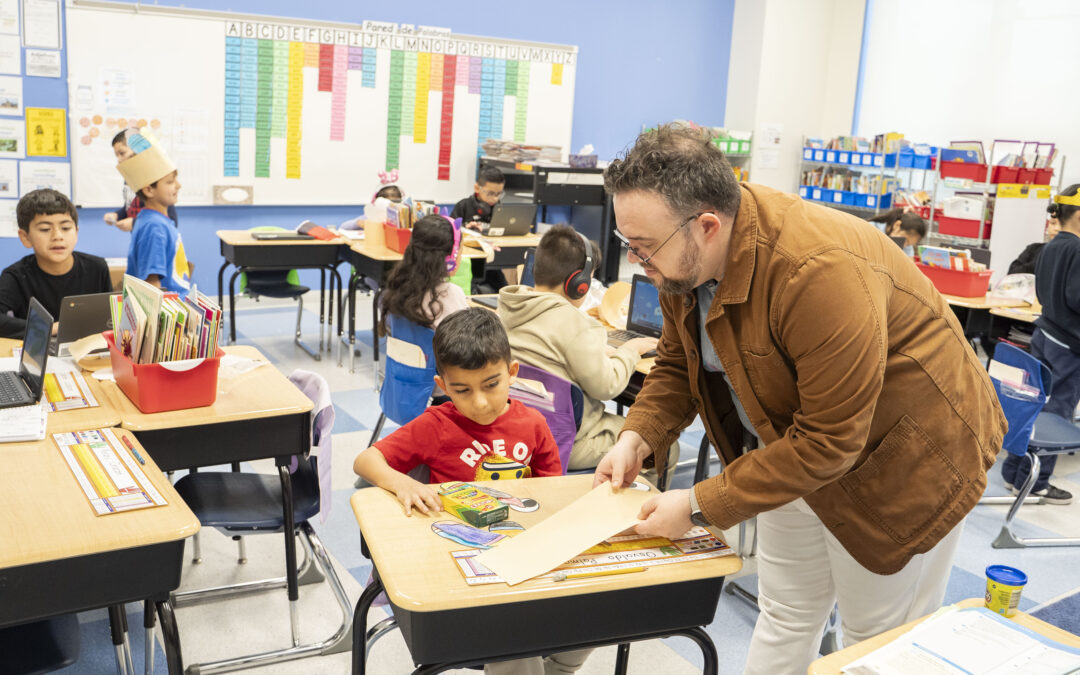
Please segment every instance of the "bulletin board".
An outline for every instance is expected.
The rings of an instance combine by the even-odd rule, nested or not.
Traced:
[[[122,187],[110,143],[116,132],[133,125],[152,127],[178,167],[183,205],[214,205],[228,186],[250,187],[251,202],[260,205],[335,205],[367,203],[379,183],[378,172],[398,169],[398,182],[409,195],[447,204],[470,192],[480,144],[489,137],[570,148],[577,47],[458,35],[442,30],[369,21],[356,25],[114,3],[78,1],[67,4],[69,111],[75,200],[83,206],[116,206]]]

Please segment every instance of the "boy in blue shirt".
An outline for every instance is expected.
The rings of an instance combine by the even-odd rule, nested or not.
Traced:
[[[129,146],[136,153],[116,166],[129,186],[135,192],[144,205],[135,218],[127,261],[127,273],[165,290],[185,296],[190,287],[190,271],[180,234],[167,214],[169,209],[177,203],[180,184],[175,166],[148,134],[133,133],[129,137]]]

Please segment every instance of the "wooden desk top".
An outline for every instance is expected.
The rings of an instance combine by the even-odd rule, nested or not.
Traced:
[[[207,424],[230,422],[306,412],[312,410],[314,404],[280,372],[272,365],[259,367],[232,379],[219,378],[217,399],[214,404],[205,407],[154,413],[142,413],[112,381],[102,383],[121,419],[123,428],[135,431],[146,431]],[[253,346],[231,346],[224,348],[225,353],[265,361],[265,357]]]
[[[177,540],[191,536],[199,530],[199,521],[183,501],[147,452],[142,450],[146,463],[142,468],[149,479],[168,503],[162,506],[103,516],[96,515],[51,436],[43,440],[3,445],[4,469],[0,474],[0,531],[0,569]],[[127,435],[141,451],[139,443],[128,431],[116,430],[119,436]]]
[[[110,396],[104,392],[102,385],[88,373],[84,373],[84,377],[99,405],[96,407],[48,413],[47,434],[117,426],[120,422],[120,416]],[[21,345],[21,341],[8,338],[0,338],[0,356],[10,356],[13,348]]]
[[[517,236],[497,236],[481,235],[481,238],[485,239],[494,246],[504,248],[522,247],[527,248],[536,247],[539,243],[541,236],[534,233],[526,233],[528,234]],[[464,243],[469,244],[470,238],[465,238]]]
[[[383,245],[379,245],[369,242],[366,240],[347,242],[351,250],[359,254],[374,260],[383,261],[397,261],[402,259],[402,254],[396,252]],[[482,250],[469,247],[462,247],[462,257],[467,258],[485,258],[486,254]]]
[[[215,232],[223,243],[235,246],[250,246],[254,245],[263,246],[281,246],[285,245],[292,246],[339,246],[349,241],[342,237],[338,237],[332,240],[308,239],[276,240],[258,240],[253,238],[250,230],[219,230]]]
[[[929,617],[924,617],[818,659],[812,663],[808,669],[809,675],[839,674],[843,668],[859,658],[895,640],[901,635],[909,631]],[[1023,612],[1019,612],[1010,619],[1023,626],[1061,643],[1075,647],[1080,647],[1080,637],[1035,618]],[[983,598],[972,598],[956,603],[959,608],[979,607],[984,605]]]
[[[990,314],[1029,323],[1034,323],[1037,318],[1041,315],[1041,311],[1037,311],[1035,307],[1029,305],[1022,307],[996,307],[990,310]]]
[[[408,610],[426,612],[524,601],[632,588],[730,575],[742,568],[738,556],[650,567],[645,573],[553,582],[549,580],[530,580],[513,587],[502,584],[468,586],[449,553],[469,548],[440,537],[431,530],[432,523],[439,520],[457,520],[445,511],[428,517],[416,512],[410,517],[404,516],[401,505],[391,493],[380,488],[358,490],[351,498],[351,505],[388,595],[395,605]],[[572,475],[489,483],[520,498],[531,497],[540,502],[540,510],[530,513],[512,512],[512,519],[527,528],[538,523],[591,489],[593,475]]]
[[[950,305],[972,309],[989,309],[1000,307],[1029,306],[1029,303],[1022,300],[1001,300],[989,301],[985,295],[981,297],[964,297],[942,294],[942,295]]]

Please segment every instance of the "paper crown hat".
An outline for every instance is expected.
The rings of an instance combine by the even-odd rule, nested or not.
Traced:
[[[1080,206],[1080,193],[1076,194],[1077,195],[1066,196],[1059,194],[1055,196],[1054,201],[1059,204],[1071,205],[1076,206]]]
[[[136,192],[148,186],[175,171],[176,166],[163,151],[158,141],[146,127],[139,130],[129,129],[126,134],[126,143],[135,155],[119,163],[117,168],[130,188]]]

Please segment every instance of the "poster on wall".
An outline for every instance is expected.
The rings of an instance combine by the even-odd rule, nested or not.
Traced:
[[[67,157],[66,119],[65,110],[61,108],[26,108],[27,156]]]
[[[23,0],[23,46],[56,49],[60,49],[62,45],[61,40],[60,0]]]
[[[23,119],[8,119],[0,118],[0,159],[19,159],[25,157],[25,128]]]
[[[23,87],[22,78],[13,76],[0,76],[0,115],[5,116],[17,116],[21,117],[23,113]]]
[[[18,35],[0,35],[0,74],[22,75],[20,39]]]
[[[60,50],[36,49],[26,49],[25,53],[26,67],[26,76],[32,76],[54,78],[60,78],[62,74],[61,55]]]
[[[18,0],[0,0],[0,33],[7,34],[18,34],[19,29],[18,22]]]
[[[18,188],[18,172],[17,168],[18,162],[15,160],[0,160],[0,198],[7,199],[14,199],[19,197]]]
[[[16,207],[18,199],[0,199],[0,237],[14,238],[18,236],[18,230],[16,216]]]
[[[20,180],[20,196],[24,195],[31,191],[38,189],[50,188],[58,191],[65,195],[71,195],[70,166],[69,162],[22,161],[19,168]]]

